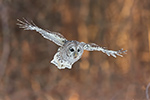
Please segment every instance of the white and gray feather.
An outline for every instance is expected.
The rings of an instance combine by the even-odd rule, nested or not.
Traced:
[[[73,64],[80,59],[84,51],[84,50],[91,51],[100,51],[108,55],[108,56],[112,56],[116,58],[118,56],[124,57],[121,55],[127,52],[127,50],[123,50],[123,49],[116,51],[110,50],[104,49],[106,48],[101,47],[94,43],[89,43],[89,44],[82,42],[74,41],[76,40],[69,41],[65,38],[64,37],[64,36],[57,32],[53,32],[46,30],[44,30],[35,25],[31,20],[31,23],[30,23],[26,20],[22,21],[18,19],[17,21],[18,21],[17,25],[19,25],[19,27],[24,29],[25,30],[34,30],[41,34],[43,37],[55,43],[59,46],[60,46],[60,47],[57,52],[54,56],[53,60],[50,62],[55,65],[56,65],[58,69],[64,69],[66,68],[71,69]]]
[[[64,46],[62,45],[68,40],[65,38],[63,38],[65,37],[60,34],[61,33],[49,31],[47,29],[47,31],[42,29],[37,26],[31,21],[31,23],[30,23],[26,20],[24,19],[25,22],[21,21],[22,20],[17,19],[18,22],[21,22],[16,24],[20,26],[19,27],[24,29],[25,30],[34,30],[40,33],[43,37],[52,41],[58,45],[60,46]]]
[[[121,49],[117,51],[109,50],[108,50],[103,47],[101,47],[94,43],[89,43],[91,44],[85,44],[84,46],[84,50],[93,51],[102,51],[102,52],[107,54],[109,57],[110,55],[116,58],[117,56],[115,55],[121,56],[119,57],[124,57],[120,54],[126,53],[128,51],[126,50]]]

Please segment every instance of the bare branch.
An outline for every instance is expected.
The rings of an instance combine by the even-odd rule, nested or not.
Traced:
[[[149,83],[146,88],[146,96],[147,100],[150,100],[148,90],[150,86],[150,83]]]

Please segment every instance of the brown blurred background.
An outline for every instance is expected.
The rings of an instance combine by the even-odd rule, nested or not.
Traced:
[[[146,100],[146,87],[150,81],[150,0],[0,0],[0,100]],[[30,21],[33,20],[39,27],[53,31],[61,32],[68,40],[76,40],[86,42],[93,42],[101,46],[106,47],[109,49],[118,50],[122,48],[127,49],[128,53],[123,58],[119,57],[117,58],[109,57],[101,52],[89,52],[85,51],[84,54],[80,60],[74,64],[72,69],[59,70],[54,65],[50,63],[59,46],[45,39],[39,34],[33,31],[24,31],[23,29],[19,29],[16,24],[18,19],[22,19],[23,17]]]

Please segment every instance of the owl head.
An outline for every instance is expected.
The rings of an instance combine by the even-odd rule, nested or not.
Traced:
[[[84,50],[83,47],[83,46],[82,42],[74,41],[69,41],[67,42],[66,42],[63,48],[60,52],[62,52],[62,55],[63,59],[67,60],[68,62],[68,60],[71,61],[73,62],[71,63],[73,63],[81,58],[82,55]]]

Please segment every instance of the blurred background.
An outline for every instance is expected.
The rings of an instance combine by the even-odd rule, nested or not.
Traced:
[[[145,92],[147,86],[150,81],[150,0],[0,0],[0,100],[146,100],[146,96]],[[33,31],[25,31],[16,25],[18,19],[22,20],[22,18],[26,18],[28,21],[33,20],[36,25],[44,29],[60,32],[69,40],[76,40],[88,43],[93,42],[103,47],[107,47],[109,49],[118,50],[123,48],[129,51],[127,53],[123,58],[119,57],[115,58],[109,57],[101,52],[89,52],[85,51],[81,59],[73,65],[71,70],[68,69],[60,70],[50,62],[58,49],[57,45],[45,39],[39,34]]]

